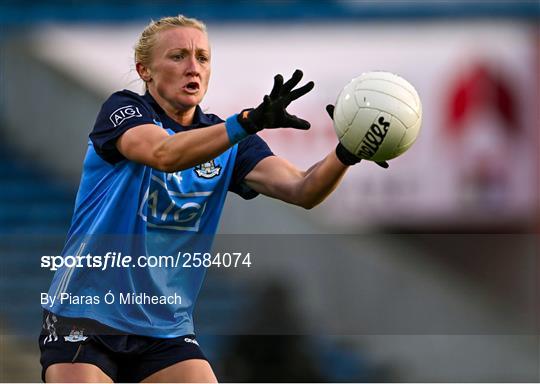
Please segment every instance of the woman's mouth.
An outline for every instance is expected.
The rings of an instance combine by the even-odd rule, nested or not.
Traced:
[[[195,94],[199,91],[200,87],[199,83],[195,82],[189,82],[183,87],[184,91],[191,94]]]

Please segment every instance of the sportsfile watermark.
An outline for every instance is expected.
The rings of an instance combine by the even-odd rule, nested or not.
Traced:
[[[142,255],[134,257],[130,255],[125,255],[120,252],[111,251],[101,255],[69,255],[65,256],[57,255],[45,255],[41,256],[41,268],[49,269],[51,271],[55,271],[63,267],[72,268],[89,268],[98,269],[103,271],[112,268],[248,268],[252,267],[253,259],[251,252],[178,252],[175,256],[169,255]]]
[[[136,302],[174,301],[174,297],[159,298],[174,291],[155,292],[147,286],[119,287],[118,282],[147,271],[161,281],[198,272],[207,272],[197,304],[200,311],[215,305],[216,295],[225,302],[237,303],[239,297],[246,305],[239,314],[234,312],[235,322],[198,321],[198,332],[218,332],[222,334],[235,334],[241,329],[267,334],[353,334],[362,335],[427,334],[466,334],[521,335],[538,333],[540,242],[537,235],[440,234],[296,235],[219,235],[213,240],[202,237],[196,246],[187,244],[170,251],[148,248],[156,246],[139,237],[101,236],[74,239],[66,246],[63,238],[34,255],[27,264],[28,273],[23,276],[18,273],[21,263],[10,263],[3,266],[4,279],[22,292],[31,292],[31,304],[35,305],[42,293],[50,289],[52,271],[60,268],[56,286],[49,294],[69,305],[94,299],[75,297],[93,292],[77,289],[73,282],[99,287],[99,301],[106,304],[104,296],[110,288],[116,303],[127,303],[126,294],[136,290]],[[282,313],[287,302],[299,311],[309,311],[310,317],[316,319],[307,330],[288,321],[273,322],[275,313]],[[29,239],[22,238],[9,239],[12,246],[4,255],[10,255]],[[42,255],[69,255],[82,255],[78,260],[71,258],[41,259]],[[15,299],[13,290],[4,290],[4,302]],[[259,323],[253,312],[268,320]],[[6,311],[16,312],[16,307],[4,306]],[[204,257],[206,249],[202,243],[212,248]],[[144,292],[158,298],[144,298]],[[87,258],[88,253],[102,257]],[[139,264],[146,269],[130,268]],[[135,255],[146,255],[137,261]],[[155,266],[163,269],[152,269],[145,265]],[[78,264],[81,268],[66,268]],[[242,252],[238,258],[233,252]],[[188,297],[181,297],[186,304]],[[162,257],[149,255],[173,255]]]

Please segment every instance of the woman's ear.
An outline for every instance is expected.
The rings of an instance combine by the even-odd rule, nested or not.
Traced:
[[[152,77],[151,78],[151,73],[150,69],[146,66],[139,62],[137,63],[136,64],[136,69],[140,77],[144,82],[148,82],[151,81]]]

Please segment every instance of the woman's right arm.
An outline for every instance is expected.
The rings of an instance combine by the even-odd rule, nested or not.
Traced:
[[[180,171],[208,161],[216,157],[232,146],[224,122],[210,127],[199,128],[170,135],[162,128],[156,125],[150,124],[141,125],[130,129],[120,136],[116,143],[117,150],[129,160],[144,164],[164,172],[171,172]]]

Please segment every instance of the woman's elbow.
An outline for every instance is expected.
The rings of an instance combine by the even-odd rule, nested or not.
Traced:
[[[297,205],[307,210],[310,210],[319,205],[322,201],[312,200],[303,200],[305,201],[301,201],[296,204]]]
[[[179,163],[178,159],[174,157],[169,153],[161,148],[157,148],[159,149],[154,150],[152,155],[153,161],[151,165],[153,168],[163,172],[170,173],[175,172],[180,170]]]
[[[294,194],[294,198],[292,199],[294,204],[303,208],[307,210],[310,210],[319,205],[325,198],[319,194],[303,191],[299,191]]]

